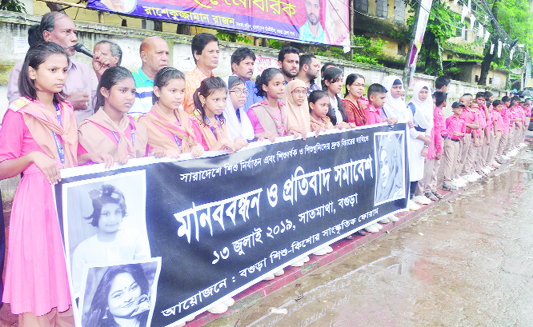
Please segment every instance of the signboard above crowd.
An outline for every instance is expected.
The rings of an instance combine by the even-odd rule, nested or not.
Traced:
[[[249,33],[255,33],[273,36],[285,39],[342,46],[350,46],[349,29],[349,5],[347,0],[296,0],[292,1],[284,0],[185,0],[178,2],[163,0],[90,0],[87,7],[98,10],[128,14],[134,16],[226,29]]]

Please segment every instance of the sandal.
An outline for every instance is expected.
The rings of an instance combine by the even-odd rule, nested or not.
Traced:
[[[445,183],[442,187],[443,190],[451,192],[454,191],[458,190],[456,189],[458,188],[452,185],[445,185]]]
[[[440,200],[441,199],[443,199],[443,196],[439,193],[436,191],[435,191],[431,193],[433,194],[433,195]]]
[[[433,201],[438,201],[438,199],[433,193],[429,192],[428,192],[423,195]]]

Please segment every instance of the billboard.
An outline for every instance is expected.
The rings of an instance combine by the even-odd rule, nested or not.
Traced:
[[[342,46],[350,46],[349,29],[349,5],[348,0],[184,0],[180,1],[168,0],[89,0],[87,7],[93,9],[179,23],[202,25],[208,27],[227,29],[242,33],[254,33],[268,35],[285,39],[296,40],[312,43],[319,43]]]

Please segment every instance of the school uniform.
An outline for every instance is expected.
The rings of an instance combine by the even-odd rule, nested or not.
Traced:
[[[503,120],[500,113],[496,110],[494,108],[491,112],[491,128],[490,137],[491,143],[486,159],[485,164],[490,165],[493,163],[500,141],[503,129]]]
[[[132,117],[124,114],[118,125],[109,117],[101,107],[95,114],[82,122],[78,129],[78,138],[79,142],[78,151],[78,155],[86,153],[106,153],[113,156],[114,160],[118,161],[128,156],[131,158],[138,158],[146,156],[147,152],[148,139],[146,127],[138,122]]]
[[[443,112],[440,107],[435,107],[433,114],[433,128],[431,134],[432,143],[429,145],[427,158],[425,162],[423,179],[419,182],[416,194],[419,195],[423,195],[427,193],[437,192],[437,181],[441,160],[436,158],[437,154],[443,152],[443,142],[442,133],[446,132],[445,125],[445,120]]]
[[[484,107],[481,105],[476,114],[477,120],[480,128],[475,131],[477,137],[481,145],[478,147],[474,147],[473,156],[471,159],[471,165],[469,173],[478,172],[483,168],[482,163],[483,154],[487,146],[486,142],[485,131],[487,124],[486,116]]]
[[[222,115],[218,116],[215,116],[215,120],[211,121],[209,118],[205,117],[205,123],[200,112],[197,108],[191,116],[192,128],[194,132],[196,138],[203,147],[205,151],[210,151],[213,147],[219,140],[227,138],[227,127],[223,120]]]
[[[510,125],[508,111],[507,105],[506,107],[505,104],[500,112],[500,114],[502,121],[502,132],[500,140],[497,147],[496,154],[495,156],[497,160],[499,160],[506,150],[508,142],[509,142],[510,130]]]
[[[461,146],[460,142],[463,137],[455,136],[454,132],[466,133],[467,133],[466,124],[462,118],[453,115],[445,120],[445,131],[443,131],[444,139],[444,145],[443,150],[445,167],[444,168],[444,185],[450,185],[455,176],[457,170],[455,166],[460,162],[456,159],[460,154]]]
[[[474,147],[474,141],[472,135],[472,129],[466,127],[466,136],[462,139],[460,147],[461,147],[461,152],[459,156],[457,156],[458,163],[456,166],[455,175],[454,175],[457,179],[460,175],[465,174],[465,166],[467,166],[467,162],[471,156],[469,158],[469,151],[473,151],[469,148]],[[472,124],[477,121],[475,112],[468,108],[464,108],[462,113],[460,117],[463,119],[466,124]]]
[[[2,302],[9,303],[13,314],[20,314],[19,319],[20,326],[34,326],[39,325],[30,321],[40,318],[46,320],[61,320],[65,319],[73,324],[70,293],[61,235],[51,187],[43,172],[34,164],[30,164],[25,170],[14,199],[11,214],[5,287]],[[66,102],[56,104],[56,114],[51,113],[41,102],[22,97],[11,103],[3,119],[2,129],[0,129],[0,162],[18,158],[36,151],[48,156],[57,162],[58,168],[68,168],[77,166],[77,142],[76,119],[71,105]]]
[[[366,108],[365,107],[366,121],[366,125],[378,124],[383,122],[380,110],[375,108],[370,102]]]

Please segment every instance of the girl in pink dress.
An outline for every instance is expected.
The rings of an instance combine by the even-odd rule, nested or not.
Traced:
[[[71,105],[63,99],[62,90],[67,77],[68,59],[62,47],[53,43],[43,42],[32,46],[27,53],[19,78],[19,89],[21,97],[11,103],[4,117],[0,137],[0,179],[10,178],[24,172],[17,190],[12,207],[6,275],[6,282],[2,302],[9,303],[14,314],[18,314],[19,326],[74,326],[64,254],[51,185],[56,184],[60,179],[60,169],[77,166],[77,139],[76,122]],[[90,158],[96,162],[102,159],[95,155]]]
[[[265,98],[262,101],[250,107],[247,113],[254,129],[255,136],[260,140],[268,139],[274,143],[275,138],[290,135],[296,136],[301,135],[299,131],[287,127],[287,110],[286,106],[280,99],[284,97],[285,91],[285,80],[280,70],[276,68],[266,68],[263,72],[256,80],[257,94]]]
[[[135,84],[132,74],[126,68],[118,66],[107,69],[101,77],[98,87],[97,96],[96,113],[82,122],[78,129],[78,137],[79,141],[78,156],[80,165],[93,161],[89,157],[98,152],[105,160],[106,166],[111,166],[114,161],[124,165],[130,158],[144,157],[147,153],[148,139],[146,127],[138,122],[132,117],[127,115],[135,100]]]
[[[230,150],[232,152],[238,151],[243,147],[249,144],[239,137],[232,141],[227,138],[227,127],[223,115],[227,102],[227,87],[224,81],[218,77],[210,77],[203,80],[199,88],[194,92],[193,97],[194,103],[196,108],[191,117],[193,130],[197,140],[199,141],[206,151]]]

